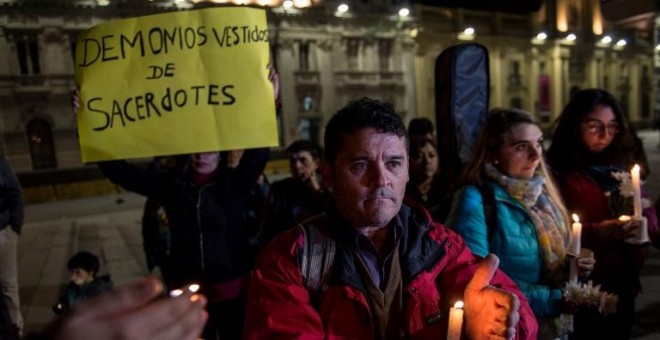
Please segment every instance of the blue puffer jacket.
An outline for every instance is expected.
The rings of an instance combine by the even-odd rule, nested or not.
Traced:
[[[491,236],[486,222],[494,217],[486,218],[482,196],[480,189],[472,185],[464,187],[456,193],[451,211],[446,224],[458,232],[463,238],[473,253],[480,256],[485,256],[489,253],[495,253],[500,259],[500,268],[515,281],[528,300],[533,311],[537,318],[557,317],[560,312],[561,290],[538,284],[541,274],[542,260],[539,254],[539,247],[535,227],[525,207],[519,202],[513,198],[499,185],[492,182],[486,182],[494,196],[494,210],[496,225],[490,228]]]

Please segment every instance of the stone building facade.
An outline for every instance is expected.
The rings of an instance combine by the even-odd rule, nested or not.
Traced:
[[[368,96],[390,101],[406,121],[418,116],[434,117],[434,60],[443,49],[461,42],[474,41],[484,45],[490,50],[491,106],[514,106],[533,112],[548,125],[557,116],[573,90],[590,87],[600,87],[612,92],[624,102],[632,121],[642,125],[652,121],[655,104],[653,73],[653,41],[650,31],[619,27],[604,20],[600,14],[599,0],[546,0],[538,12],[515,14],[423,5],[419,3],[412,7],[398,0],[370,0],[347,2],[347,11],[340,10],[338,1],[272,0],[239,0],[241,4],[256,1],[253,5],[269,5],[268,15],[273,56],[281,78],[282,113],[280,121],[280,142],[283,147],[300,138],[322,141],[323,128],[329,116],[351,99]],[[5,154],[18,173],[63,171],[85,167],[81,163],[74,118],[70,108],[70,95],[75,86],[73,75],[73,52],[77,34],[90,27],[108,20],[215,5],[209,1],[163,0],[91,0],[19,1],[0,1],[0,144],[0,153]],[[406,16],[399,13],[404,7],[411,13]],[[621,38],[626,40],[626,45],[616,45]],[[575,40],[567,39],[571,33],[575,34]],[[611,42],[602,41],[608,35]]]
[[[603,20],[599,0],[546,0],[538,12],[523,14],[491,13],[472,10],[423,7],[418,9],[420,32],[417,38],[416,73],[418,115],[431,117],[434,113],[435,103],[433,99],[434,73],[435,58],[443,49],[461,42],[472,41],[485,45],[489,49],[491,85],[490,100],[491,107],[516,107],[534,113],[546,127],[550,126],[575,91],[587,88],[602,88],[612,93],[621,101],[632,122],[639,126],[648,126],[654,118],[655,95],[653,85],[653,39],[649,35],[650,31],[618,26]],[[464,30],[472,28],[473,34],[466,34]]]

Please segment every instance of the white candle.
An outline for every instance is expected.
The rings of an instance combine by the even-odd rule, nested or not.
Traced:
[[[635,164],[631,171],[631,181],[633,192],[633,201],[634,213],[633,215],[635,219],[641,219],[642,215],[641,197],[640,176],[640,169],[639,165]]]
[[[572,225],[572,242],[571,247],[569,253],[575,256],[579,255],[581,248],[581,237],[582,225],[579,221],[579,217],[575,214],[571,214],[574,222]]]
[[[582,226],[579,222],[579,217],[575,214],[571,214],[574,221],[572,225],[572,243],[570,248],[568,252],[570,255],[569,282],[576,283],[578,278],[577,261],[577,256],[579,255],[581,248],[581,234]]]
[[[463,305],[464,305],[462,301],[457,301],[454,306],[455,307],[450,308],[449,325],[447,335],[447,340],[461,340],[461,335],[463,319],[464,310],[463,309]]]

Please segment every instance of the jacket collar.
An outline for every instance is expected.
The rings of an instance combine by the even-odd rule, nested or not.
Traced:
[[[432,221],[423,211],[421,207],[412,208],[403,203],[398,215],[401,225],[402,234],[399,240],[399,252],[403,283],[405,288],[420,272],[431,268],[445,256],[444,243],[429,237],[427,233],[432,226]],[[362,283],[355,264],[354,252],[355,244],[355,231],[347,220],[339,212],[333,203],[327,210],[327,214],[336,243],[336,254],[330,278],[330,285],[348,285],[366,293],[366,289]]]

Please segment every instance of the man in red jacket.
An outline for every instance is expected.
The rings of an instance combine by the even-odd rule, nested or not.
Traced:
[[[494,254],[481,261],[470,252],[458,235],[431,220],[425,209],[402,204],[408,175],[408,159],[406,131],[402,121],[389,104],[365,98],[351,103],[333,116],[325,129],[325,160],[321,168],[324,179],[333,192],[334,203],[324,214],[303,222],[300,227],[280,235],[262,253],[255,270],[249,291],[245,330],[248,339],[285,338],[314,339],[394,339],[398,338],[445,339],[448,328],[449,309],[458,299],[465,302],[463,338],[476,339],[536,339],[537,325],[528,303],[512,281],[497,269],[498,261]]]

